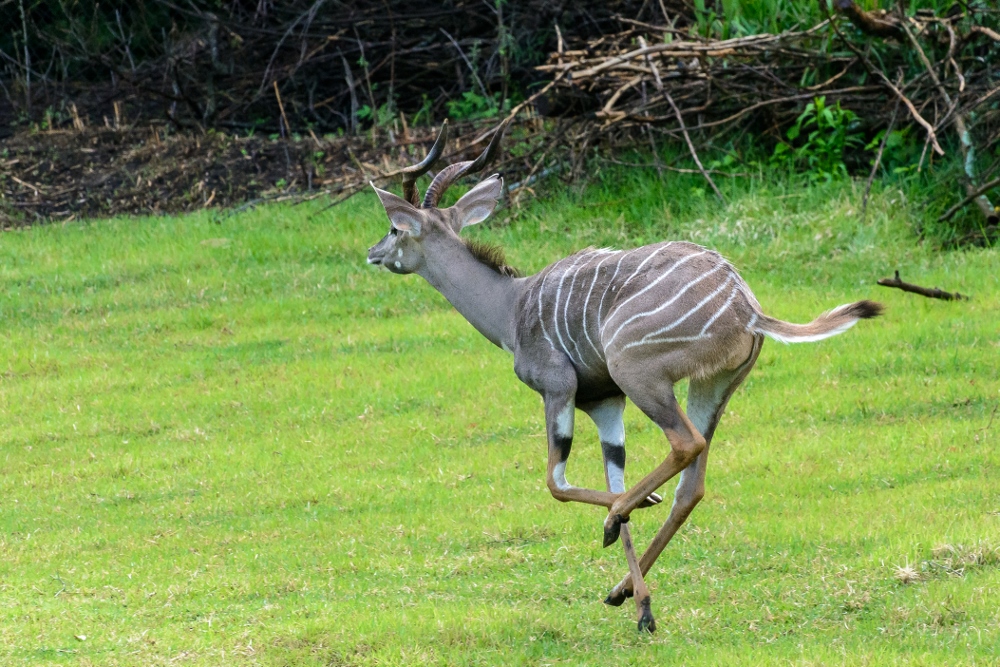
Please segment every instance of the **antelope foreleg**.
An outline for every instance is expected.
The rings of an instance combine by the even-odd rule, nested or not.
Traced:
[[[567,481],[565,475],[566,464],[571,452],[573,436],[575,406],[573,397],[546,397],[545,404],[546,422],[548,441],[548,460],[546,476],[547,485],[553,497],[563,502],[578,502],[610,508],[618,498],[619,494],[572,486]]]

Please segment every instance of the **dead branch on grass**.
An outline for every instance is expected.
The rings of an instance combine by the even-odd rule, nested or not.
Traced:
[[[938,288],[927,288],[902,281],[898,270],[896,270],[893,278],[883,278],[878,280],[878,285],[888,287],[899,289],[903,291],[918,294],[930,298],[945,300],[967,300],[970,298],[957,292],[952,293],[941,290]]]

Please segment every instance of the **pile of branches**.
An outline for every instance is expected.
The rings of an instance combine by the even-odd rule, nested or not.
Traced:
[[[348,134],[404,113],[424,121],[449,115],[448,102],[468,102],[462,110],[468,117],[502,107],[515,91],[526,90],[541,77],[534,69],[554,46],[553,25],[560,24],[576,39],[589,39],[621,28],[618,17],[648,14],[647,1],[627,0],[575,3],[540,0],[475,0],[348,2],[337,0],[231,0],[136,0],[128,3],[87,0],[52,3],[0,0],[0,101],[0,134],[14,121],[25,120],[59,128],[69,127],[75,116],[98,124],[118,113],[137,125],[167,118],[176,128],[289,134],[310,127],[319,134],[340,131]],[[660,6],[684,13],[683,0],[660,0]]]
[[[834,6],[840,13],[805,31],[753,35],[726,40],[692,39],[689,31],[637,22],[623,32],[576,44],[561,44],[538,69],[553,76],[554,94],[590,99],[592,121],[585,144],[621,135],[623,128],[661,134],[683,141],[702,175],[721,199],[722,195],[698,156],[699,147],[718,146],[725,135],[753,131],[763,134],[790,126],[806,101],[822,96],[855,112],[867,126],[869,136],[905,124],[914,124],[925,141],[919,169],[930,154],[945,155],[945,145],[955,146],[965,167],[955,204],[941,216],[946,220],[966,205],[974,202],[986,226],[996,232],[998,211],[985,193],[999,185],[1000,159],[984,165],[981,157],[1000,144],[1000,70],[1000,34],[996,31],[1000,10],[983,8],[965,11],[958,4],[947,17],[919,12],[915,17],[862,11],[852,0],[836,0]],[[871,176],[875,174],[885,146],[883,141]]]
[[[112,126],[19,135],[5,142],[0,157],[0,231],[32,223],[120,215],[176,214],[210,208],[232,208],[235,213],[265,202],[304,202],[322,197],[338,203],[367,187],[370,179],[384,184],[398,178],[402,167],[419,160],[436,138],[434,127],[407,128],[394,138],[384,137],[373,143],[370,136],[324,138],[314,135],[299,141],[273,140],[263,136],[236,136],[218,132],[195,134],[172,131],[169,125]],[[442,159],[447,162],[472,159],[485,148],[484,123],[456,123]],[[506,155],[494,168],[515,174],[539,142],[534,122],[528,121],[514,129],[528,153],[517,158]],[[512,191],[518,191],[524,183],[512,183]]]
[[[388,0],[380,6],[331,0],[233,1],[222,9],[201,1],[136,0],[149,26],[170,19],[156,46],[151,32],[118,17],[113,48],[95,54],[74,20],[63,21],[63,38],[49,38],[48,62],[98,63],[110,76],[42,77],[38,52],[28,68],[4,52],[12,83],[3,90],[20,112],[49,98],[71,100],[33,136],[7,142],[0,154],[0,223],[11,224],[97,213],[173,212],[242,202],[330,195],[336,203],[365,188],[370,179],[384,185],[399,177],[399,169],[423,155],[433,139],[437,119],[464,114],[442,159],[448,161],[478,152],[502,119],[511,119],[515,150],[494,168],[505,173],[515,207],[538,179],[555,176],[570,183],[584,176],[595,145],[614,163],[617,150],[650,145],[656,169],[699,173],[721,199],[714,172],[700,158],[708,150],[738,145],[746,132],[781,142],[807,102],[822,97],[856,113],[867,139],[882,137],[869,176],[869,189],[893,129],[908,126],[923,142],[918,171],[949,151],[964,165],[941,220],[968,208],[976,212],[966,242],[986,238],[998,231],[993,188],[1000,186],[1000,160],[991,160],[1000,139],[1000,8],[981,2],[955,4],[948,14],[862,11],[852,0],[834,0],[835,13],[809,29],[717,39],[699,36],[698,13],[683,0],[553,3],[540,0],[453,0],[432,6]],[[683,145],[695,169],[662,163],[655,148],[664,138]],[[873,153],[867,151],[853,166],[866,168]],[[13,79],[35,73],[33,86]],[[510,109],[515,90],[523,101]]]

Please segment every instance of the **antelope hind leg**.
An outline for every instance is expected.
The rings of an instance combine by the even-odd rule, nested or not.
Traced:
[[[661,464],[638,483],[619,497],[612,506],[604,523],[604,547],[610,546],[618,539],[623,522],[627,521],[632,511],[645,499],[671,478],[687,467],[705,449],[706,441],[678,405],[671,391],[668,404],[662,406],[663,410],[651,414],[645,410],[663,430],[671,446],[670,454]]]
[[[692,422],[704,435],[707,442],[704,450],[681,474],[670,515],[640,559],[640,574],[645,576],[661,553],[704,495],[708,453],[716,429],[730,398],[749,373],[755,363],[761,348],[761,339],[755,338],[752,342],[747,359],[736,368],[706,379],[692,380],[689,387],[687,408]],[[626,598],[633,595],[633,576],[631,572],[609,593],[606,604],[621,605]]]
[[[637,570],[640,577],[645,577],[661,553],[704,495],[704,481],[709,447],[707,445],[700,455],[683,471],[675,493],[675,499],[668,518],[643,554],[636,568],[630,566],[628,575],[611,590],[604,603],[614,606],[620,606],[628,597],[632,597],[639,588],[633,585]],[[622,526],[623,540],[626,526]],[[643,580],[642,588],[646,586]],[[637,597],[642,597],[641,591]]]

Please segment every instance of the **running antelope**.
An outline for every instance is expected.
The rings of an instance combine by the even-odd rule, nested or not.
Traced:
[[[458,232],[489,217],[503,193],[503,181],[496,174],[482,181],[449,208],[436,208],[443,192],[460,177],[481,171],[496,154],[506,123],[476,160],[448,165],[435,176],[420,204],[414,182],[438,159],[447,137],[445,125],[426,158],[403,172],[403,197],[375,188],[391,224],[388,234],[368,251],[368,262],[398,274],[416,273],[428,281],[489,341],[513,354],[516,376],[543,397],[548,444],[547,487],[557,500],[582,502],[609,508],[604,524],[604,547],[621,537],[630,573],[614,587],[604,602],[616,606],[635,596],[639,631],[656,629],[644,576],[703,496],[709,445],[727,402],[755,364],[765,336],[787,343],[816,341],[844,332],[860,319],[878,316],[882,306],[867,300],[841,306],[804,325],[787,323],[765,315],[753,294],[732,265],[715,252],[689,242],[662,242],[626,251],[590,248],[555,262],[536,275],[523,278],[504,263],[501,250],[462,240]],[[624,484],[625,440],[623,417],[627,397],[664,431],[670,450],[663,462],[630,489]],[[570,485],[565,474],[573,437],[575,408],[585,412],[597,425],[602,448],[607,492]],[[637,560],[627,523],[633,510],[661,502],[656,490],[680,472],[670,515],[641,558]],[[673,387],[684,378],[690,379],[686,412],[679,407]]]

